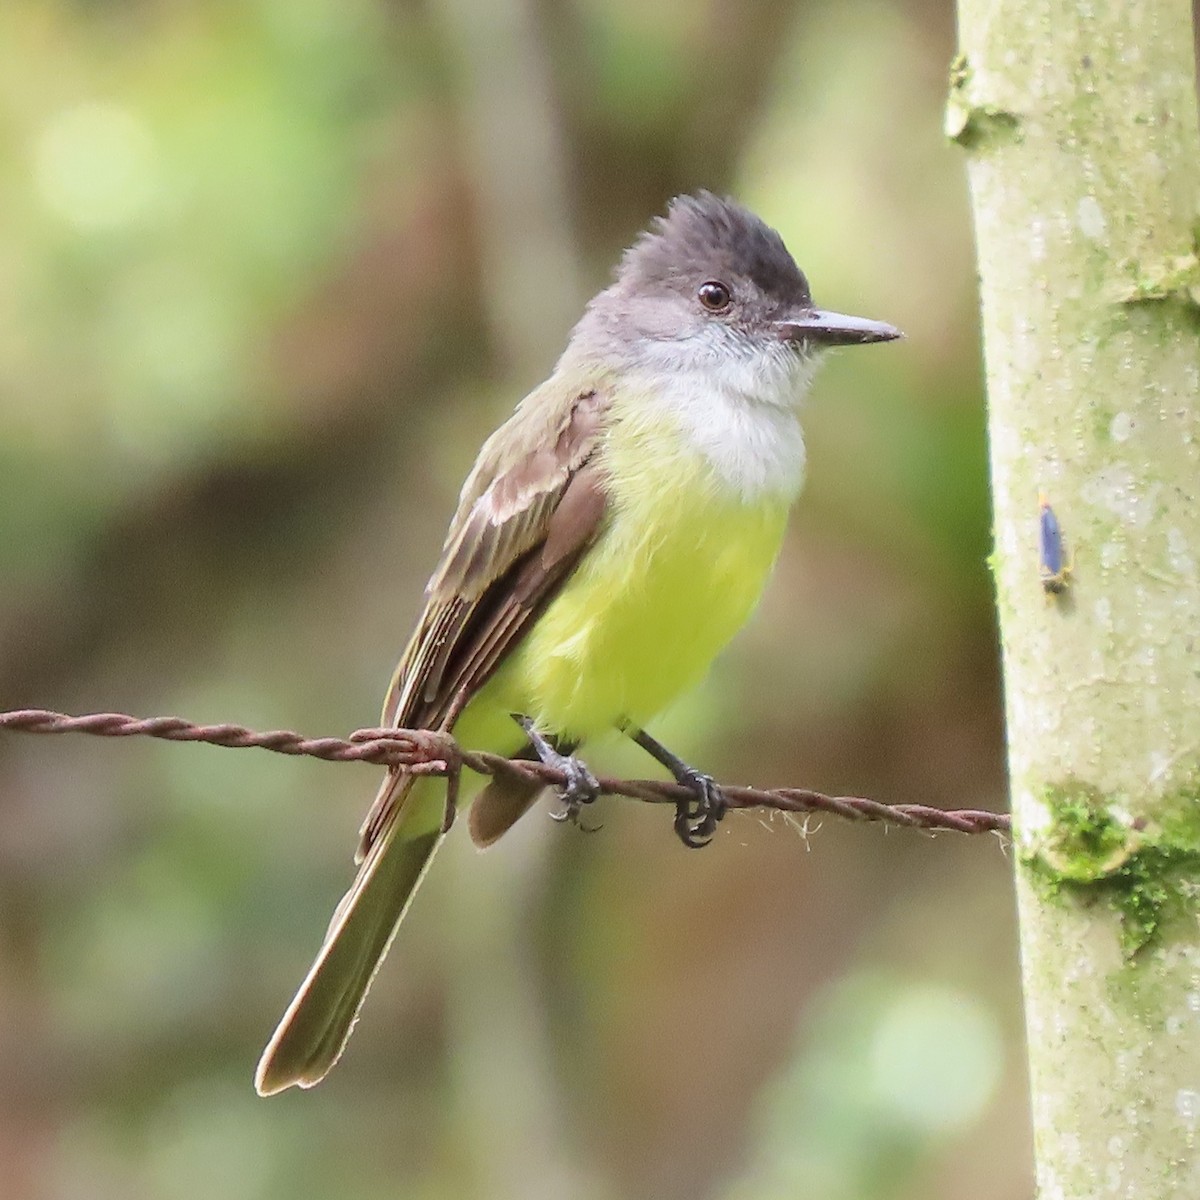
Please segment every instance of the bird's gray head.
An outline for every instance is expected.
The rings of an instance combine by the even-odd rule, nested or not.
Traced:
[[[806,280],[778,233],[741,205],[706,192],[679,197],[624,254],[613,284],[594,299],[576,331],[575,342],[588,351],[633,366],[662,370],[714,370],[746,380],[742,391],[788,391],[789,383],[807,378],[819,354],[829,346],[865,344],[901,336],[891,325],[816,309]]]

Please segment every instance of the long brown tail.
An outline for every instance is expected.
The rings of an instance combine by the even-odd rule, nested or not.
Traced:
[[[441,841],[447,788],[442,779],[398,777],[389,801],[395,816],[369,849],[352,886],[338,906],[318,956],[263,1053],[254,1079],[257,1092],[265,1097],[297,1084],[304,1089],[318,1083],[336,1063],[351,1033],[361,1005],[433,855]]]

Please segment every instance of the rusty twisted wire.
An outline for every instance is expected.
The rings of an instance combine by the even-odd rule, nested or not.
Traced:
[[[72,716],[39,708],[0,712],[0,730],[30,733],[82,733],[107,737],[145,736],[179,742],[196,742],[231,748],[260,748],[284,754],[338,762],[356,761],[403,768],[422,774],[446,775],[455,786],[463,767],[485,776],[512,774],[554,786],[565,783],[564,772],[544,764],[464,749],[448,734],[427,730],[369,728],[353,732],[348,739],[329,737],[310,738],[287,730],[255,731],[233,723],[201,725],[176,717],[137,718],[121,713],[96,713]],[[742,786],[722,786],[722,792],[730,809],[766,808],[793,814],[829,814],[856,821],[872,821],[925,830],[942,830],[972,834],[1010,831],[1009,815],[982,810],[945,810],[918,804],[890,805],[864,798],[827,795],[804,788],[760,789]],[[600,777],[600,793],[652,803],[675,804],[690,797],[691,791],[675,782],[654,780],[629,780]]]

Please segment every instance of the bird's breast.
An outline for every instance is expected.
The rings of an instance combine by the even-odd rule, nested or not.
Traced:
[[[528,712],[547,729],[580,738],[593,736],[623,718],[643,723],[703,676],[712,660],[752,613],[780,548],[791,499],[799,487],[793,447],[790,476],[771,487],[783,466],[770,460],[770,439],[762,429],[753,433],[764,441],[748,445],[743,427],[731,431],[742,447],[700,444],[677,424],[614,422],[602,453],[609,494],[605,525],[575,571],[502,670],[496,682],[507,703]]]

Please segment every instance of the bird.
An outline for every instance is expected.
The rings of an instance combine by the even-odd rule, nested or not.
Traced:
[[[903,335],[890,324],[821,309],[779,233],[735,200],[703,191],[676,197],[623,254],[610,284],[589,301],[553,371],[485,442],[464,484],[416,625],[386,693],[381,725],[450,732],[466,745],[551,764],[564,772],[563,814],[574,820],[599,791],[596,779],[576,752],[584,742],[616,729],[631,737],[689,790],[675,812],[674,830],[688,847],[707,844],[725,810],[719,786],[659,743],[644,726],[673,699],[700,681],[714,658],[754,610],[781,547],[788,515],[804,481],[806,453],[797,411],[828,349],[889,341]],[[263,1053],[254,1079],[260,1095],[317,1084],[340,1058],[372,981],[453,817],[445,780],[390,768],[361,828],[353,883],[337,907],[316,959]],[[470,804],[468,828],[475,845],[489,847],[535,803],[543,784],[497,775]]]

